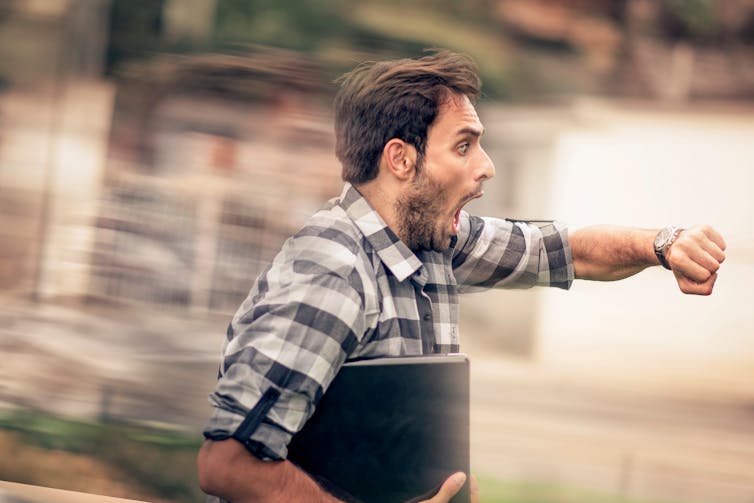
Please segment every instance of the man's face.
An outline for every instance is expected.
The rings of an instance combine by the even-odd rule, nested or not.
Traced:
[[[441,106],[437,118],[429,129],[425,157],[417,159],[414,179],[411,184],[397,200],[396,209],[400,224],[399,234],[411,250],[426,249],[444,251],[449,247],[452,236],[458,233],[460,211],[467,202],[483,195],[482,182],[496,174],[493,163],[481,146],[480,141],[484,129],[473,106],[466,96],[452,95]]]

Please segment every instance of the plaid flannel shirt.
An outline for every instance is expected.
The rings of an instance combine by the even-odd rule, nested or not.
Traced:
[[[352,185],[346,184],[340,197],[334,199],[312,217],[296,235],[288,239],[277,256],[257,280],[228,327],[217,385],[209,400],[215,409],[203,432],[207,439],[238,438],[260,459],[285,459],[290,437],[301,429],[344,361],[356,358],[458,352],[458,294],[487,288],[525,288],[539,285],[569,288],[574,277],[571,253],[566,228],[551,222],[539,226],[516,221],[477,217],[461,212],[461,229],[446,252],[410,251]]]

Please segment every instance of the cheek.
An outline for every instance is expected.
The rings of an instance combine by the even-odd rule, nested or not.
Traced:
[[[444,193],[446,199],[451,199],[456,192],[460,191],[464,181],[464,176],[461,170],[460,170],[455,167],[448,166],[443,170],[439,171],[434,178],[438,189],[441,189]]]

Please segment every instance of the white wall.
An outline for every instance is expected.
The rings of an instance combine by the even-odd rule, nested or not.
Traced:
[[[552,213],[575,228],[594,223],[614,223],[654,228],[668,224],[690,225],[707,222],[722,232],[730,247],[713,296],[704,298],[681,295],[670,273],[655,267],[619,284],[577,282],[569,293],[541,290],[539,314],[535,331],[539,344],[538,360],[541,365],[588,377],[604,377],[651,382],[659,386],[748,392],[754,369],[754,311],[748,301],[754,278],[754,197],[754,109],[730,109],[726,111],[689,110],[666,112],[626,105],[587,105],[575,108],[578,127],[562,131],[555,143],[549,190],[552,200]]]
[[[42,200],[45,196],[45,188],[49,189],[46,237],[44,244],[41,280],[38,286],[40,295],[79,294],[86,292],[88,277],[88,262],[93,242],[94,228],[91,223],[96,214],[102,180],[113,105],[114,90],[111,84],[100,80],[76,79],[62,83],[57,102],[41,92],[13,92],[5,94],[2,101],[3,109],[7,114],[0,151],[0,180],[5,190],[23,190],[36,200],[27,202],[42,211]],[[39,257],[33,256],[28,260],[36,262]],[[38,214],[32,224],[39,225],[36,218],[42,218]]]

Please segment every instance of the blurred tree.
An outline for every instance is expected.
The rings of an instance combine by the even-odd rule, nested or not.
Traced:
[[[217,5],[215,40],[217,48],[247,43],[260,43],[307,52],[315,51],[320,45],[343,34],[347,26],[342,14],[345,0],[291,0],[284,2],[273,0],[219,0]]]
[[[720,25],[713,0],[664,0],[660,18],[665,36],[673,40],[686,39],[707,39],[719,33]]]
[[[746,13],[743,17],[741,25],[740,36],[740,41],[745,44],[748,44],[754,46],[754,9],[750,12]]]
[[[749,47],[754,39],[754,0],[470,0],[462,3],[454,0],[274,0],[111,0],[111,35],[107,65],[108,75],[116,74],[115,68],[126,61],[143,59],[161,53],[215,53],[245,56],[261,45],[298,51],[320,64],[328,78],[339,74],[366,58],[414,57],[428,47],[442,47],[470,54],[478,62],[488,98],[540,99],[584,92],[646,95],[641,57],[654,66],[678,42],[689,44],[694,53],[704,48],[715,49],[724,60],[732,47],[741,48],[737,61],[749,59]],[[206,36],[191,38],[170,35],[171,13],[190,25],[206,27]],[[648,50],[650,57],[636,56],[637,43]],[[727,86],[733,89],[747,85],[743,83]]]
[[[164,4],[164,0],[112,0],[110,15],[110,38],[107,51],[106,68],[106,74],[111,75],[121,63],[130,59],[139,59],[168,49],[167,44],[162,37],[162,20]]]
[[[7,7],[0,6],[0,27],[6,22],[9,17],[10,12]],[[8,86],[8,82],[5,76],[0,71],[0,91],[1,91]]]

